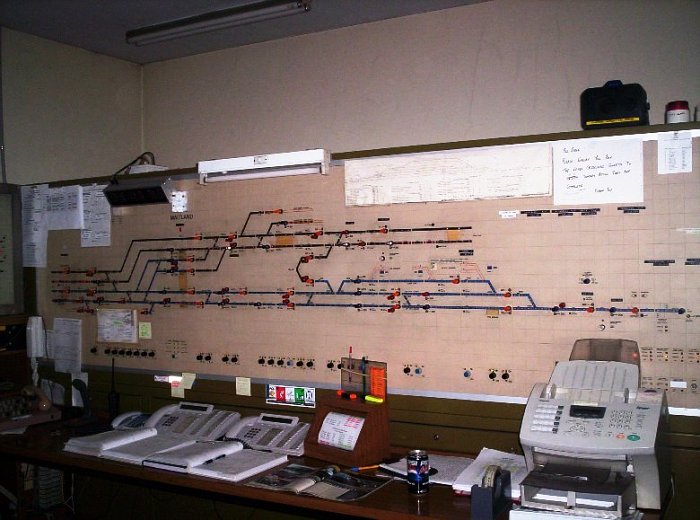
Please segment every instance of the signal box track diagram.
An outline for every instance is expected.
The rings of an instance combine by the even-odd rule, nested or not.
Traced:
[[[700,231],[700,194],[698,174],[662,176],[645,166],[645,204],[565,208],[552,206],[551,197],[345,207],[342,166],[336,166],[325,177],[268,179],[201,185],[192,180],[175,180],[178,189],[187,192],[190,212],[175,215],[167,205],[114,210],[111,247],[81,248],[77,231],[50,232],[49,266],[42,275],[42,313],[49,317],[83,318],[83,361],[86,365],[134,369],[184,371],[227,377],[245,376],[268,381],[291,381],[328,388],[339,383],[341,360],[351,345],[356,355],[387,362],[389,391],[446,397],[475,396],[526,397],[534,383],[546,381],[556,360],[567,359],[574,340],[587,337],[624,338],[639,342],[644,385],[667,389],[671,407],[700,408],[700,280]],[[150,322],[152,334],[135,345],[102,344],[96,340],[96,312],[101,308],[136,309],[140,322]],[[656,142],[645,142],[645,159],[655,152]]]

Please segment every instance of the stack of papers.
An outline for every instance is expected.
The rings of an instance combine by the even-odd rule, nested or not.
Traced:
[[[434,483],[448,485],[452,485],[458,477],[474,460],[466,457],[438,455],[429,454],[430,474],[430,483]],[[384,463],[380,464],[380,468],[388,472],[405,477],[407,476],[407,463],[406,458],[404,458],[394,463]]]
[[[484,475],[488,466],[493,465],[497,465],[503,470],[508,470],[511,474],[511,499],[520,500],[520,484],[528,473],[524,456],[500,451],[487,448],[483,448],[472,464],[463,472],[458,477],[453,484],[453,489],[460,492],[467,493],[471,493],[471,489],[473,485],[482,485]]]

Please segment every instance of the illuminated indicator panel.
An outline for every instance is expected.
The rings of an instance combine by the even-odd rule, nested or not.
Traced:
[[[698,164],[692,174],[658,175],[654,172],[656,141],[645,142],[645,200],[642,205],[606,204],[582,208],[553,207],[551,197],[359,207],[344,206],[343,167],[334,167],[327,176],[281,178],[201,185],[191,181],[176,181],[176,190],[188,192],[189,212],[173,214],[167,205],[138,207],[113,215],[111,247],[81,248],[78,231],[50,232],[48,267],[42,274],[41,312],[47,317],[83,318],[84,364],[109,367],[114,357],[118,368],[183,371],[232,377],[244,376],[309,385],[339,385],[342,360],[352,345],[354,357],[387,362],[387,390],[450,396],[474,394],[527,397],[534,383],[547,380],[556,361],[566,359],[578,338],[625,338],[639,342],[643,385],[667,391],[670,406],[700,408],[698,346],[700,330],[700,236],[683,229],[700,228]],[[140,322],[151,322],[151,337],[129,345],[96,344],[95,313],[99,307],[137,309]],[[516,218],[501,218],[505,209]]]

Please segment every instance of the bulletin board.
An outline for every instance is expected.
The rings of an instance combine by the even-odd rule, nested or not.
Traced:
[[[660,175],[656,139],[641,141],[641,176],[640,201],[577,203],[577,197],[555,205],[555,195],[473,197],[412,202],[390,199],[375,203],[364,189],[362,197],[349,200],[345,169],[362,170],[362,162],[336,162],[328,174],[201,184],[196,179],[173,178],[176,189],[187,194],[187,212],[173,213],[169,204],[113,209],[109,247],[81,247],[79,230],[49,232],[48,268],[42,272],[40,307],[49,327],[53,317],[80,318],[83,322],[83,365],[105,367],[163,373],[193,372],[201,376],[230,379],[241,375],[262,382],[285,382],[331,388],[339,385],[342,358],[352,355],[386,362],[389,393],[524,402],[534,383],[547,381],[556,361],[567,359],[576,338],[624,338],[638,341],[641,353],[642,386],[667,390],[671,407],[700,410],[700,144],[695,137],[692,172]],[[135,342],[99,342],[96,320],[99,308],[134,310],[140,331]],[[553,162],[563,149],[548,147]],[[378,189],[393,185],[387,173]],[[501,150],[493,146],[492,155],[497,159]]]

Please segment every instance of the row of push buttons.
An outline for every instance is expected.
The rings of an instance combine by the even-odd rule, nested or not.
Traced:
[[[561,415],[564,407],[550,404],[539,404],[533,415],[533,420],[531,424],[530,430],[533,431],[548,432],[557,433],[559,428]]]

